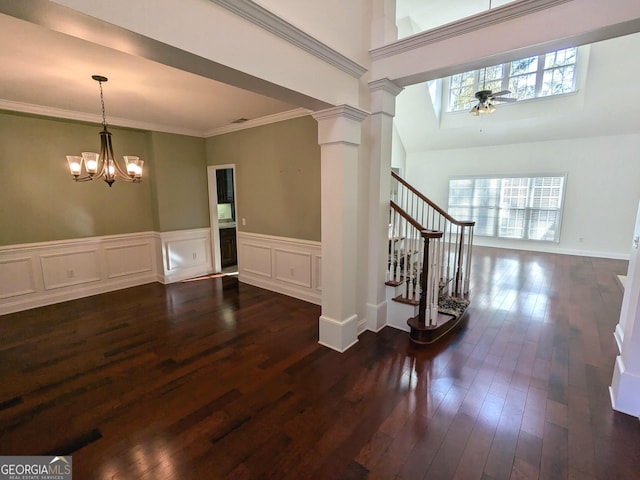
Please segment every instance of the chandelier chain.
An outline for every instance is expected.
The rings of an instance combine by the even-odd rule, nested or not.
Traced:
[[[107,127],[105,110],[105,106],[103,96],[103,92],[102,83],[103,82],[99,81],[100,96],[102,113],[102,125],[105,129]]]

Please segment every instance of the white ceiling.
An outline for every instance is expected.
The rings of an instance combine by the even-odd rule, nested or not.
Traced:
[[[94,73],[108,77],[109,81],[103,84],[107,120],[109,124],[202,136],[206,136],[240,118],[255,119],[294,110],[296,106],[148,60],[84,41],[4,14],[0,14],[0,105],[0,109],[19,110],[90,121],[99,121],[100,111],[99,84],[90,78]]]

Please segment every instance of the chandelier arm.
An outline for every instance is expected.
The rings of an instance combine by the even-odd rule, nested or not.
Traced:
[[[115,173],[117,177],[126,181],[133,181],[129,174],[125,173],[127,172],[121,168],[118,161],[116,159],[113,150],[111,139],[111,133],[107,138],[107,146],[109,158],[113,160],[113,165],[115,168]]]
[[[96,175],[90,176],[92,175],[86,175],[84,176],[74,176],[73,180],[76,182],[83,182],[90,181],[94,180],[95,176]]]

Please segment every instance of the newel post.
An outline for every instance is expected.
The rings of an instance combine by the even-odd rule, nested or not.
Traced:
[[[443,232],[431,230],[424,230],[420,233],[423,239],[423,262],[420,280],[420,297],[419,302],[418,315],[409,319],[407,322],[410,328],[410,339],[414,342],[420,344],[431,343],[433,340],[431,335],[434,325],[432,321],[433,317],[437,320],[438,312],[437,313],[439,268],[432,269],[431,261],[438,258],[438,252],[432,252],[430,243],[433,240],[442,238]]]

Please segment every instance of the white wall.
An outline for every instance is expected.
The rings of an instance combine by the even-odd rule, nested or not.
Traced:
[[[471,175],[554,173],[567,173],[566,193],[560,243],[532,242],[476,237],[476,244],[501,247],[618,258],[628,258],[637,204],[640,197],[640,134],[636,134],[483,147],[432,151],[408,154],[406,178],[439,205],[446,207],[448,199],[448,181],[450,176]]]
[[[399,168],[401,172],[405,172],[406,164],[406,152],[401,138],[394,124],[392,142],[392,151],[391,166],[394,168]]]
[[[370,47],[370,37],[372,0],[306,0],[302,2],[298,0],[258,0],[257,2],[272,12],[334,49],[365,67],[371,62],[368,53]]]

